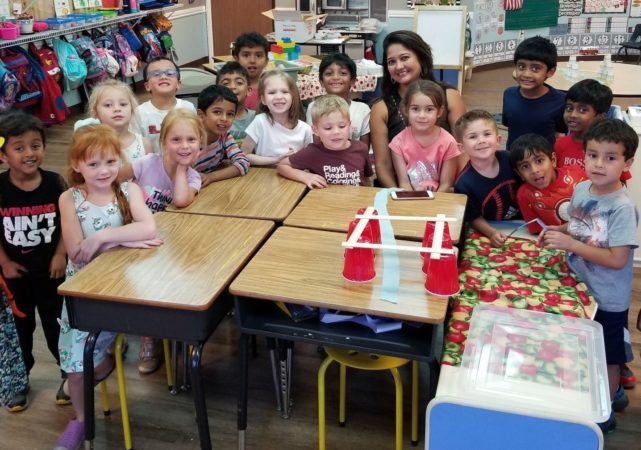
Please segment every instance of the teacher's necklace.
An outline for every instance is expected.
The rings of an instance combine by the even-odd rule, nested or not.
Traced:
[[[396,109],[396,112],[399,117],[400,118],[403,125],[403,128],[407,128],[407,125],[403,116],[393,94],[390,97],[393,104]]]

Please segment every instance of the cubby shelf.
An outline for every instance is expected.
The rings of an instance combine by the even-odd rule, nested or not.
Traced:
[[[169,12],[181,8],[183,4],[175,4],[161,8],[146,10],[134,13],[116,16],[105,19],[99,22],[95,22],[57,30],[49,30],[28,35],[12,40],[0,40],[0,49],[53,38],[56,37],[79,32],[86,30],[104,27],[123,22],[140,19],[153,14],[161,12]]]

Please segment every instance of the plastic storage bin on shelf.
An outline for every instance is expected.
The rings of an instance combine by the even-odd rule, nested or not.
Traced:
[[[16,24],[9,22],[0,22],[0,39],[5,40],[12,40],[17,39],[20,35],[20,27]]]
[[[554,417],[565,417],[600,422],[607,420],[610,414],[610,402],[607,379],[607,372],[602,327],[598,322],[546,313],[503,308],[487,305],[480,305],[475,307],[463,357],[461,392],[464,397],[494,406],[528,414],[535,412]]]
[[[62,18],[48,18],[43,21],[48,24],[49,29],[54,30],[59,30],[69,28],[73,25],[74,21],[72,19]]]

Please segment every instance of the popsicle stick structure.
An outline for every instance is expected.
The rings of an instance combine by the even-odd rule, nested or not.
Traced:
[[[342,246],[346,248],[344,269],[343,274],[349,280],[362,282],[374,279],[373,264],[374,256],[373,251],[377,249],[418,252],[424,257],[423,272],[427,275],[425,287],[430,294],[441,296],[448,296],[456,294],[460,289],[458,281],[457,257],[450,238],[448,222],[456,221],[456,218],[448,217],[443,214],[425,217],[379,215],[372,206],[359,210],[349,228],[347,241],[343,242]],[[426,222],[425,235],[421,246],[410,246],[394,244],[384,244],[380,242],[380,231],[379,220],[410,220]],[[362,253],[366,249],[371,253]],[[373,222],[378,226],[372,227]]]

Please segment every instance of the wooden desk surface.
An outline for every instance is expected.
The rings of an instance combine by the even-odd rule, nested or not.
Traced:
[[[556,73],[545,82],[559,90],[566,91],[579,80],[587,78],[592,78],[610,87],[614,97],[641,97],[641,85],[638,80],[641,80],[641,66],[634,64],[613,63],[613,68],[614,76],[613,80],[605,81],[599,78],[599,71],[602,61],[587,61],[579,60],[578,65],[579,76],[574,79],[568,79],[565,74],[567,67],[567,62],[558,63]]]
[[[105,252],[60,286],[58,292],[63,295],[188,310],[205,310],[225,288],[271,231],[274,224],[268,221],[167,213],[162,212],[155,215],[160,237],[164,240],[164,244],[154,249],[136,249],[118,248]]]
[[[349,223],[353,220],[358,209],[374,205],[374,197],[380,189],[371,187],[332,186],[322,189],[311,190],[285,220],[284,225],[306,228],[332,231],[347,232]],[[449,223],[451,238],[456,243],[460,239],[466,201],[466,196],[459,194],[435,193],[435,200],[417,200],[397,201],[390,199],[386,202],[389,215],[432,216],[440,213],[459,219]],[[394,221],[392,224],[396,237],[412,240],[422,240],[426,223],[417,221]]]
[[[380,299],[383,257],[378,253],[376,259],[377,277],[372,282],[356,283],[348,281],[342,276],[344,249],[340,246],[345,237],[342,233],[287,227],[279,227],[231,284],[230,292],[235,295],[257,299],[295,303],[427,323],[443,323],[447,307],[447,298],[428,295],[424,288],[425,276],[422,272],[422,260],[418,253],[410,252],[399,252],[400,264],[400,284],[397,304]]]
[[[190,206],[180,209],[172,205],[166,211],[196,214],[271,220],[282,222],[292,210],[304,194],[307,189],[305,185],[279,176],[274,168],[260,168],[252,167],[246,175],[213,183],[202,189]]]

